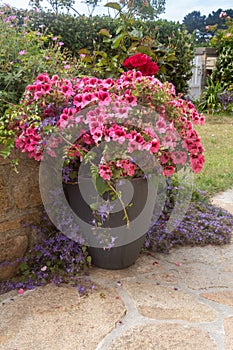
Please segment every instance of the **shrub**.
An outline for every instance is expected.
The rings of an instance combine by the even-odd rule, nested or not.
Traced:
[[[189,34],[185,28],[180,26],[178,22],[173,22],[165,20],[160,20],[155,22],[149,22],[145,24],[145,30],[148,30],[148,34],[153,38],[155,38],[160,42],[166,47],[170,47],[174,49],[175,58],[172,62],[172,65],[167,65],[166,77],[168,81],[172,82],[175,87],[178,93],[183,93],[187,92],[189,87],[188,82],[192,75],[192,61],[194,57],[194,43],[195,39],[194,34]]]
[[[63,76],[68,75],[75,70],[74,64],[71,63],[71,56],[67,50],[62,50],[63,43],[57,39],[51,34],[37,30],[34,31],[29,28],[30,23],[27,17],[20,16],[18,19],[15,15],[8,15],[9,9],[6,7],[1,9],[0,16],[0,85],[1,89],[0,96],[0,112],[1,116],[9,105],[18,103],[27,84],[31,82],[41,71],[46,71],[51,74],[57,72],[61,72]],[[21,27],[18,23],[22,23]],[[70,67],[68,70],[68,62]]]
[[[219,17],[225,20],[226,28],[224,29],[218,29],[215,34],[211,41],[211,45],[216,48],[218,55],[216,66],[207,84],[207,86],[202,95],[201,98],[200,108],[207,111],[211,113],[232,113],[233,109],[232,97],[233,75],[233,63],[232,59],[233,53],[233,19],[228,16],[226,12],[221,12]],[[209,26],[209,31],[217,27],[217,25]]]
[[[215,70],[213,72],[212,77],[215,82],[219,81],[224,84],[226,88],[233,84],[233,63],[232,59],[233,53],[233,18],[229,17],[224,11],[220,15],[222,19],[225,19],[226,29],[220,29],[216,31],[216,34],[211,41],[211,45],[216,48],[216,50],[219,56],[218,57]]]

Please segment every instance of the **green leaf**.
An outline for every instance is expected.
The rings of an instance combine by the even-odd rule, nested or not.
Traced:
[[[83,62],[92,63],[92,59],[91,56],[87,55],[83,58],[82,59]]]
[[[97,176],[95,180],[94,186],[95,184],[96,189],[100,195],[103,195],[105,192],[110,190],[110,189],[107,183],[99,176]]]
[[[70,179],[75,179],[77,176],[77,171],[74,171],[70,172],[69,177],[70,175]]]
[[[107,53],[103,51],[95,51],[92,53],[96,56],[98,56],[98,55],[103,57],[106,58],[107,57]]]
[[[114,49],[118,48],[121,42],[127,34],[125,33],[123,33],[119,35],[113,40],[113,43],[112,48]]]
[[[20,271],[23,272],[29,269],[29,267],[27,263],[27,261],[26,263],[25,261],[21,263],[20,266]]]
[[[86,259],[88,263],[91,263],[92,259],[91,255],[90,257],[89,255]]]
[[[137,48],[137,51],[148,55],[148,56],[153,57],[153,51],[148,47],[143,45],[139,45]]]
[[[105,5],[103,6],[108,7],[114,9],[120,12],[121,11],[121,7],[119,3],[115,2],[110,2]]]
[[[98,208],[98,203],[92,203],[91,202],[90,207],[92,211],[96,211]]]
[[[142,39],[143,35],[142,31],[135,28],[130,32],[129,33],[129,34],[133,40]]]
[[[87,247],[86,246],[82,246],[82,252],[85,253],[87,249]]]
[[[109,38],[111,38],[111,34],[109,32],[106,28],[104,28],[100,30],[98,34],[104,35],[105,36]]]
[[[106,181],[103,180],[100,176],[98,172],[98,168],[91,166],[91,171],[93,183],[98,193],[101,195],[110,189]],[[92,209],[96,210],[94,209],[97,209],[93,207]]]
[[[177,61],[176,55],[173,53],[172,53],[170,54],[166,57],[167,62],[168,61],[172,61],[176,60]]]
[[[109,43],[113,40],[110,38],[104,37],[103,40],[104,43]]]
[[[81,54],[85,54],[90,55],[90,51],[84,48],[77,51],[79,52],[77,53]]]
[[[123,27],[121,26],[119,26],[116,31],[116,35],[117,35],[122,31]]]
[[[11,153],[11,149],[7,148],[0,151],[0,156],[4,157],[2,158],[7,158],[10,154]]]

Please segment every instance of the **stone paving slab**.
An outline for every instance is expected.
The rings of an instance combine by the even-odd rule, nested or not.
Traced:
[[[56,287],[55,285],[47,285],[29,293],[17,297],[13,300],[3,303],[1,307],[0,340],[0,350],[30,350],[34,349],[39,350],[68,350],[95,349],[99,341],[114,328],[116,323],[123,317],[126,311],[122,302],[114,290],[109,288],[97,288],[94,292],[87,297],[80,297],[76,288],[67,286]]]
[[[230,189],[226,191],[218,194],[212,199],[212,203],[228,211],[233,214],[233,189]]]
[[[204,293],[200,295],[205,298],[221,304],[228,305],[232,307],[233,307],[233,290],[224,290],[222,291],[218,291],[216,292]],[[233,333],[233,328],[232,331]]]
[[[177,324],[163,324],[161,325],[149,325],[133,328],[123,333],[121,337],[116,339],[110,347],[109,350],[143,350],[141,349],[150,350],[194,350],[217,350],[215,342],[208,334],[208,333],[193,327],[189,327]]]
[[[140,314],[144,316],[158,320],[172,320],[176,319],[183,320],[190,322],[210,322],[216,320],[217,316],[217,312],[208,306],[201,303],[192,295],[176,288],[160,286],[154,284],[150,282],[148,283],[139,283],[136,282],[124,284],[124,288],[134,301]]]

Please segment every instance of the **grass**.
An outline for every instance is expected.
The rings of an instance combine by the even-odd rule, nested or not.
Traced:
[[[203,169],[195,178],[195,186],[201,190],[205,190],[208,194],[213,195],[217,193],[233,187],[233,117],[217,116],[208,116],[206,119],[206,124],[203,126],[197,126],[196,129],[201,138],[201,141],[205,149],[205,157],[206,161]]]

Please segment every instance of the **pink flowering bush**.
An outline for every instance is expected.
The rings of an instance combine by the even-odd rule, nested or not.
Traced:
[[[50,76],[46,73],[39,74],[35,82],[27,86],[24,97],[10,125],[15,130],[15,146],[30,157],[40,161],[46,148],[51,157],[56,157],[56,149],[61,142],[60,133],[69,128],[83,124],[88,127],[71,145],[69,141],[63,151],[64,162],[63,181],[74,181],[77,177],[79,167],[94,147],[103,143],[109,144],[113,142],[127,148],[128,153],[132,154],[136,151],[145,151],[154,156],[160,165],[164,176],[169,176],[175,173],[177,168],[188,166],[197,174],[204,166],[204,150],[193,124],[204,124],[204,116],[199,114],[192,103],[184,100],[177,96],[173,85],[169,83],[162,83],[153,76],[146,76],[140,71],[130,70],[125,72],[117,79],[99,79],[91,77],[64,79],[56,75]],[[103,157],[98,165],[98,174],[103,180],[110,181],[124,177],[135,177],[142,176],[142,171],[133,159],[119,157],[115,156]],[[47,146],[47,141],[55,131],[57,136]],[[142,122],[143,118],[149,122]]]

